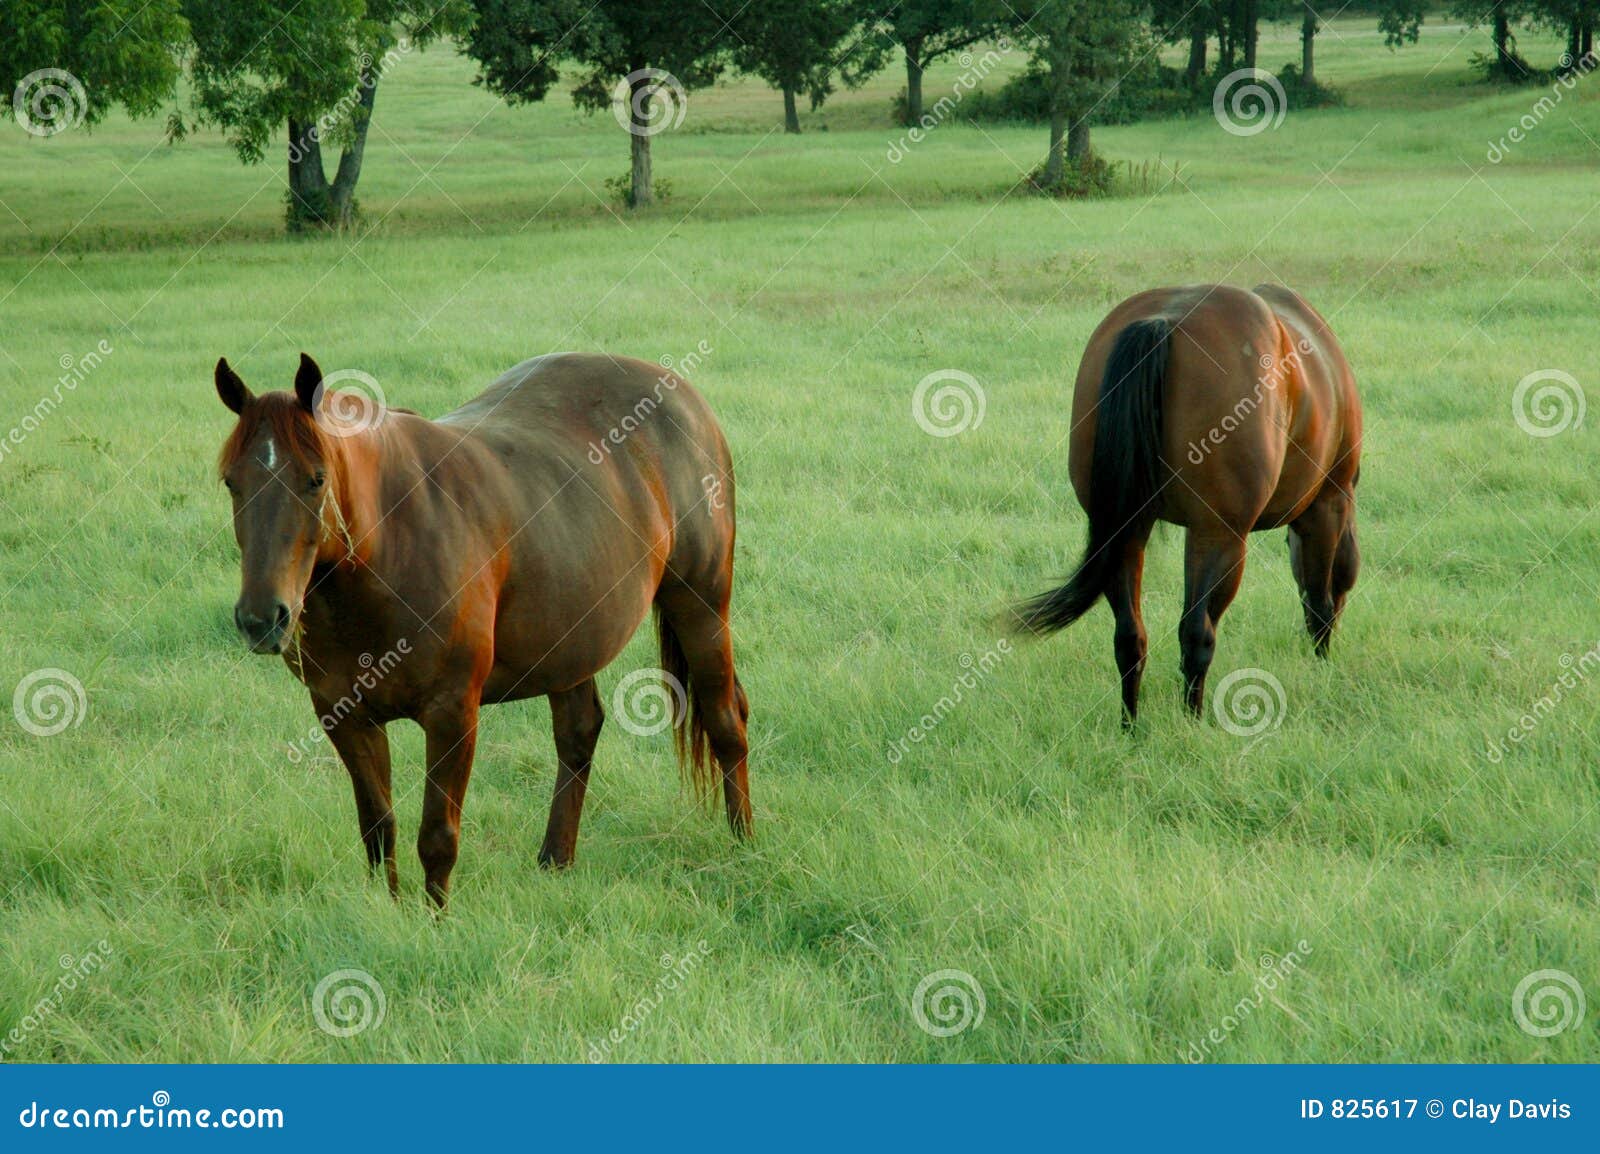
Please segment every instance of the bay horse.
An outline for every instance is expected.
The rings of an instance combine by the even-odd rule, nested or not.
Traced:
[[[303,353],[292,391],[254,395],[223,358],[215,368],[215,389],[238,419],[220,454],[218,471],[231,494],[243,576],[234,621],[253,652],[280,655],[308,689],[321,723],[353,781],[360,832],[371,870],[385,869],[390,894],[399,896],[387,723],[402,718],[418,722],[426,736],[426,783],[418,845],[428,895],[442,909],[459,846],[462,807],[473,762],[480,706],[539,696],[550,698],[558,768],[540,866],[564,867],[572,862],[592,757],[605,715],[595,678],[620,652],[653,606],[680,765],[704,799],[715,795],[714,755],[731,830],[746,838],[752,825],[746,766],[748,701],[734,669],[729,618],[736,527],[730,451],[709,406],[688,382],[654,364],[602,355],[557,354],[521,362],[470,402],[434,421],[324,386],[322,370]]]
[[[1066,584],[1015,607],[1020,627],[1041,635],[1071,625],[1104,595],[1115,618],[1114,649],[1121,682],[1124,726],[1135,722],[1148,641],[1140,606],[1144,549],[1157,519],[1185,527],[1184,606],[1179,632],[1186,704],[1198,716],[1216,643],[1216,627],[1240,586],[1248,533],[1287,526],[1291,563],[1315,653],[1326,657],[1331,636],[1360,566],[1354,511],[1363,421],[1355,381],[1337,341],[1322,316],[1297,293],[1280,285],[1260,285],[1250,292],[1221,284],[1144,290],[1117,305],[1091,335],[1076,376],[1069,447],[1070,480],[1089,521],[1084,557]]]

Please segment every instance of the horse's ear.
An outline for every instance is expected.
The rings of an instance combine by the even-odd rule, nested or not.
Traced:
[[[323,379],[322,370],[310,356],[302,351],[300,363],[295,380],[295,390],[301,405],[309,413],[314,414],[316,409],[317,393]]]
[[[215,386],[222,401],[234,414],[240,414],[245,406],[253,399],[251,392],[239,376],[229,365],[226,358],[220,358],[215,369]]]

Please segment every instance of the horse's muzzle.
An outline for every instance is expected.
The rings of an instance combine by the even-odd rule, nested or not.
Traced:
[[[269,617],[258,616],[246,610],[240,605],[236,605],[234,616],[236,626],[252,651],[259,654],[278,654],[282,652],[289,628],[291,616],[288,606],[280,601],[272,604]]]

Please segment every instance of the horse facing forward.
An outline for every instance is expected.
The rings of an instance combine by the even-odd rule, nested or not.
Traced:
[[[234,621],[255,653],[279,653],[308,689],[324,728],[350,774],[369,865],[385,867],[390,893],[399,894],[387,722],[409,717],[426,731],[427,780],[418,846],[430,898],[443,907],[458,850],[462,807],[473,760],[480,704],[549,696],[559,768],[540,864],[560,868],[573,859],[592,755],[605,716],[594,678],[622,650],[652,605],[656,611],[662,672],[672,698],[679,757],[703,795],[717,789],[707,750],[719,766],[728,822],[741,838],[752,829],[746,763],[748,702],[734,670],[729,621],[735,524],[730,452],[708,405],[688,383],[655,365],[624,358],[568,354],[536,358],[512,368],[477,398],[436,421],[381,406],[356,420],[340,413],[357,394],[325,390],[321,370],[303,353],[293,391],[254,396],[224,359],[216,365],[215,388],[239,421],[220,453],[219,471],[230,492],[243,573]]]
[[[1074,490],[1090,519],[1084,559],[1067,583],[1016,608],[1022,627],[1043,635],[1070,625],[1105,595],[1115,617],[1115,654],[1120,676],[1125,726],[1134,722],[1148,644],[1139,602],[1145,545],[1157,519],[1185,527],[1185,594],[1180,636],[1187,705],[1199,714],[1220,620],[1240,586],[1248,533],[1287,525],[1292,569],[1300,589],[1306,625],[1319,656],[1326,656],[1332,632],[1359,568],[1354,506],[1361,439],[1361,408],[1350,368],[1325,320],[1301,296],[1282,286],[1264,284],[1252,291],[1213,285],[1149,290],[1120,303],[1093,332],[1078,370],[1073,404],[1068,466]]]

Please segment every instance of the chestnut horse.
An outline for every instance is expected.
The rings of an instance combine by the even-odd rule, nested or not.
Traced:
[[[474,754],[480,705],[548,695],[558,762],[555,791],[539,863],[562,868],[573,859],[592,755],[605,716],[594,677],[618,655],[653,605],[656,614],[663,679],[673,699],[678,757],[703,797],[717,790],[707,748],[719,767],[728,823],[740,838],[752,829],[746,769],[748,703],[734,669],[729,621],[735,526],[730,452],[708,405],[687,382],[653,364],[609,356],[562,354],[530,359],[504,374],[476,399],[435,421],[324,387],[321,369],[303,353],[293,391],[254,396],[224,359],[216,364],[215,388],[239,421],[221,452],[219,471],[233,498],[233,527],[242,553],[242,586],[234,621],[255,653],[279,653],[303,684],[354,785],[360,832],[371,868],[384,867],[391,894],[398,893],[387,722],[411,718],[425,730],[427,776],[418,846],[429,896],[442,908],[459,845],[461,814]]]
[[[1069,452],[1071,482],[1089,520],[1086,554],[1067,583],[1016,608],[1023,628],[1045,635],[1071,624],[1104,595],[1115,617],[1115,654],[1121,680],[1124,725],[1133,724],[1148,644],[1139,601],[1145,545],[1157,519],[1185,527],[1184,608],[1179,633],[1188,708],[1198,715],[1215,649],[1216,627],[1240,586],[1248,533],[1287,525],[1291,563],[1316,654],[1326,657],[1331,634],[1360,567],[1354,514],[1362,428],[1360,404],[1351,370],[1323,317],[1297,294],[1281,285],[1262,285],[1250,292],[1223,284],[1146,290],[1117,305],[1091,336],[1076,377]]]

